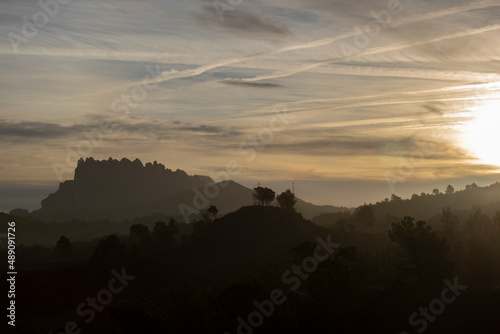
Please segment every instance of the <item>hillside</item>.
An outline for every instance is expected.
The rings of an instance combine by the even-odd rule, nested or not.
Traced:
[[[294,319],[297,329],[288,333],[319,333],[326,329],[346,333],[389,333],[408,328],[408,316],[424,303],[434,299],[442,289],[441,280],[436,290],[423,291],[401,284],[400,262],[393,262],[394,248],[384,252],[390,245],[386,234],[333,231],[313,224],[296,213],[273,206],[248,206],[209,222],[198,221],[192,234],[167,247],[156,234],[131,232],[127,235],[79,244],[79,254],[94,254],[89,261],[83,257],[71,259],[57,258],[54,250],[36,246],[24,249],[19,258],[20,277],[19,286],[26,292],[17,299],[25,306],[22,314],[21,333],[47,333],[63,327],[83,298],[93,295],[109,282],[110,269],[123,268],[134,280],[109,308],[97,314],[96,320],[88,325],[81,321],[84,332],[99,333],[109,332],[108,328],[118,328],[117,333],[137,333],[143,331],[150,333],[163,333],[174,328],[176,333],[222,333],[237,327],[236,319],[255,311],[253,300],[262,301],[278,288],[287,295],[286,303],[276,309],[277,314],[258,333],[277,333]],[[459,282],[469,286],[460,298],[432,327],[431,333],[448,333],[455,314],[468,314],[451,327],[458,333],[463,328],[482,328],[485,333],[498,333],[498,323],[491,320],[498,311],[498,288],[494,286],[483,288],[470,284],[461,273]],[[329,235],[332,243],[342,246],[334,258],[320,263],[314,270],[306,270],[304,258],[317,243],[317,239],[328,240]],[[300,272],[294,272],[302,262],[303,278],[299,280]],[[299,281],[299,290],[293,291],[291,283]],[[494,262],[490,260],[481,264],[487,269]],[[79,294],[71,294],[75,286],[80,286]],[[51,299],[50,309],[42,302]],[[55,315],[49,319],[39,316],[47,314]],[[284,281],[283,274],[295,279]],[[357,246],[358,252],[347,246]],[[193,328],[185,331],[187,324]],[[318,325],[321,331],[314,330]]]
[[[423,193],[419,195],[415,194],[409,199],[402,199],[394,195],[391,200],[387,199],[370,205],[373,209],[376,221],[376,227],[382,229],[388,229],[391,223],[399,220],[405,216],[410,216],[418,220],[426,220],[436,222],[441,213],[443,208],[449,207],[454,211],[458,211],[459,217],[464,219],[474,211],[480,208],[489,216],[493,216],[498,211],[500,211],[500,183],[497,182],[489,186],[483,187],[473,186],[469,186],[465,189],[451,193],[427,194]],[[343,214],[339,213],[332,213],[328,214],[323,214],[314,218],[312,221],[321,226],[333,227],[338,220],[342,218],[347,221],[354,219],[354,216],[350,213]]]
[[[293,258],[290,253],[293,248],[307,241],[316,244],[318,236],[324,239],[330,235],[332,242],[345,246],[356,246],[362,253],[380,250],[388,245],[388,239],[386,234],[377,235],[371,234],[335,232],[316,225],[294,212],[288,212],[274,206],[246,206],[221,218],[215,220],[187,244],[183,245],[169,260],[160,255],[150,261],[153,268],[166,261],[172,266],[183,266],[183,273],[187,272],[203,281],[218,282],[241,278],[250,272],[258,272],[264,265],[270,261],[284,268],[292,264]],[[170,277],[175,274],[169,272]]]

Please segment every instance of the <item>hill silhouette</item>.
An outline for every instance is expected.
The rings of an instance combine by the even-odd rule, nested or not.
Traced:
[[[393,195],[391,199],[386,199],[373,204],[369,204],[373,209],[377,229],[387,230],[391,224],[399,220],[405,216],[409,216],[413,217],[417,220],[426,220],[432,222],[437,222],[443,209],[449,206],[454,211],[459,211],[459,217],[464,219],[477,209],[482,209],[484,213],[490,216],[500,210],[500,184],[499,182],[483,187],[479,187],[474,184],[468,186],[464,189],[450,193],[439,193],[429,194],[423,193],[419,195],[415,194],[409,199],[403,199],[397,196]],[[340,218],[348,223],[354,221],[354,214],[352,212],[343,212],[323,214],[314,218],[312,221],[319,225],[329,227],[335,227]]]
[[[129,206],[141,207],[157,200],[174,196],[194,187],[197,187],[211,181],[209,177],[196,175],[192,176],[181,170],[173,171],[156,162],[143,164],[138,158],[133,161],[124,158],[119,161],[111,158],[101,161],[88,158],[86,160],[80,159],[75,170],[74,180],[66,181],[60,184],[59,189],[41,202],[42,207],[37,214],[43,214],[57,212],[86,210],[93,211],[114,210]]]
[[[188,175],[185,171],[179,170],[173,171],[156,162],[143,164],[139,159],[132,161],[123,157],[120,161],[111,158],[101,161],[89,158],[79,160],[74,179],[60,183],[58,190],[41,201],[41,209],[33,211],[32,215],[42,221],[68,221],[73,219],[96,220],[132,220],[137,217],[157,213],[188,222],[201,216],[201,211],[209,205],[216,205],[221,216],[253,203],[252,190],[233,181],[227,181],[216,183],[208,176],[196,175]],[[319,206],[297,199],[297,208],[307,218],[311,218],[323,212],[335,212],[341,209],[331,206]],[[190,215],[182,215],[179,205],[191,207]],[[207,186],[212,190],[207,195]]]

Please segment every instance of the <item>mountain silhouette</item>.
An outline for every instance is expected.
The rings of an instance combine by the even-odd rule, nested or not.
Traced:
[[[221,216],[234,211],[241,207],[253,204],[252,190],[233,181],[227,181],[216,183],[208,176],[196,175],[188,175],[183,169],[174,171],[157,162],[143,164],[138,158],[133,161],[125,158],[118,160],[110,158],[102,161],[91,158],[79,160],[73,180],[61,182],[58,190],[41,201],[41,209],[32,212],[36,219],[64,221],[75,219],[97,220],[101,219],[122,220],[131,220],[137,217],[158,213],[186,221],[195,220],[210,205],[216,205]],[[319,206],[297,199],[297,208],[308,220],[321,213],[336,212],[341,209],[333,206]],[[182,208],[188,208],[189,215],[183,214]]]

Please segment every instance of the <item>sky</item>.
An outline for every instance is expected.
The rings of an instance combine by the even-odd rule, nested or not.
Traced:
[[[295,184],[296,196],[318,204],[355,206],[384,199],[394,193],[404,197],[438,188],[443,191],[448,183],[459,189],[473,182],[483,186],[498,181],[500,168],[499,136],[494,126],[500,124],[500,1],[422,0],[267,0],[184,0],[180,1],[0,0],[0,211],[18,207],[36,209],[44,197],[58,189],[59,182],[71,179],[79,157],[140,159],[143,163],[155,160],[174,170],[179,168],[191,174],[214,175],[225,171],[234,180],[252,188],[259,183],[281,192]]]

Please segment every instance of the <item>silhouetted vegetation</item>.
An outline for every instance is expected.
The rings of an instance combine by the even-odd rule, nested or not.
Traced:
[[[460,202],[465,193],[481,197],[480,192],[498,191],[495,185],[487,189],[471,187],[467,190],[453,191],[450,187],[443,193],[417,195],[408,200],[396,196],[375,204],[365,204],[355,209],[318,216],[312,223],[294,210],[295,196],[289,189],[276,197],[278,206],[271,205],[276,196],[273,190],[264,188],[255,192],[258,205],[244,207],[222,216],[215,205],[209,205],[196,220],[186,224],[158,215],[140,217],[131,222],[109,223],[110,228],[119,227],[115,232],[84,240],[75,240],[74,234],[84,222],[74,221],[73,231],[68,222],[50,231],[62,231],[50,245],[18,246],[19,290],[18,304],[23,306],[17,328],[19,333],[47,333],[62,330],[68,321],[76,321],[84,333],[238,333],[238,327],[250,329],[255,333],[322,333],[326,331],[344,333],[396,333],[415,330],[407,320],[412,313],[440,296],[446,279],[452,282],[456,279],[468,288],[436,320],[428,324],[427,333],[472,333],[476,327],[483,333],[494,333],[500,330],[496,317],[500,298],[500,212],[498,203],[486,203],[467,210],[454,211],[450,203],[434,212],[430,210],[439,204]],[[87,323],[75,313],[78,305],[108,286],[112,270],[119,271],[123,269],[135,278]],[[1,219],[18,221],[21,229],[36,225],[32,218],[3,215]],[[249,316],[257,311],[269,313],[259,326],[250,326]],[[330,256],[317,239],[328,240],[341,245]],[[400,214],[406,210],[431,212],[428,220]],[[266,303],[278,290],[282,293],[279,305]],[[2,256],[6,256],[6,249],[2,248]]]
[[[64,236],[61,236],[57,243],[55,247],[55,251],[60,254],[61,254],[62,258],[71,257],[71,253],[72,247],[70,240]]]
[[[295,210],[296,199],[294,193],[291,192],[289,188],[287,190],[276,197],[277,201],[281,209],[292,211]]]
[[[265,187],[259,187],[261,186],[254,188],[253,196],[255,204],[267,206],[272,202],[273,202],[275,198],[275,193],[272,189]]]

